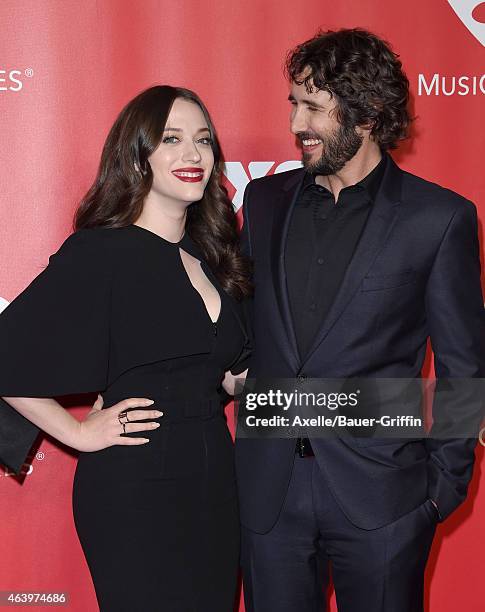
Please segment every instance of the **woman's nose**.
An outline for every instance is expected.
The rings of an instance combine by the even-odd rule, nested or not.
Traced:
[[[190,143],[192,144],[186,144],[188,145],[184,148],[183,157],[184,160],[196,162],[200,161],[201,157],[200,153],[195,143]]]

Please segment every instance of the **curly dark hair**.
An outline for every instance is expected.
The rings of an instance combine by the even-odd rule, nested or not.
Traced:
[[[82,200],[75,214],[74,230],[99,226],[115,228],[129,225],[136,221],[142,212],[144,200],[152,187],[153,175],[148,159],[160,143],[168,116],[174,101],[179,98],[195,103],[200,107],[208,125],[211,138],[214,157],[214,168],[201,200],[190,204],[187,211],[186,230],[201,249],[207,262],[226,291],[239,300],[251,293],[250,262],[240,253],[237,218],[226,189],[221,182],[223,158],[215,129],[207,109],[198,96],[192,90],[164,85],[159,85],[146,89],[129,102],[118,116],[108,135],[103,150],[96,179]]]
[[[313,91],[313,86],[318,90],[327,91],[336,101],[336,117],[341,124],[348,126],[371,126],[371,134],[377,144],[384,150],[396,148],[398,141],[407,138],[409,126],[412,120],[407,109],[409,97],[409,81],[402,68],[402,64],[387,42],[364,29],[356,28],[333,31],[320,31],[311,39],[299,45],[289,52],[286,59],[285,72],[287,79],[300,85],[304,84],[309,94]]]

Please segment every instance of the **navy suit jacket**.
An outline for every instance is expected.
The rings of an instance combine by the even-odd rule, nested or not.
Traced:
[[[250,181],[244,195],[243,249],[254,261],[255,294],[251,305],[254,347],[248,378],[343,378],[347,377],[402,378],[420,377],[429,337],[434,353],[436,377],[483,378],[485,370],[485,318],[480,280],[480,267],[476,209],[472,203],[451,191],[401,170],[387,155],[385,174],[365,227],[334,302],[315,339],[312,348],[303,360],[299,358],[287,293],[284,262],[285,242],[291,213],[304,178],[303,168]],[[476,439],[435,439],[431,436],[417,439],[351,438],[311,439],[317,461],[339,505],[350,521],[360,528],[375,529],[393,521],[430,498],[436,501],[443,520],[464,500],[472,474]],[[243,524],[256,532],[265,533],[275,524],[286,494],[295,455],[295,439],[241,439],[236,439],[236,460]]]

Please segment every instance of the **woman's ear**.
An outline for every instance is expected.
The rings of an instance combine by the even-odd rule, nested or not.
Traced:
[[[147,170],[142,170],[139,166],[137,162],[134,162],[134,167],[137,173],[138,173],[143,176],[145,176],[147,172]],[[148,161],[147,164],[148,166]]]

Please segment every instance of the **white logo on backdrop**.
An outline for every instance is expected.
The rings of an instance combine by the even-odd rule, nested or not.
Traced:
[[[236,211],[242,206],[244,190],[251,179],[259,178],[268,174],[276,162],[272,161],[253,161],[248,164],[249,176],[241,162],[226,162],[223,169],[224,174],[234,187],[236,191],[232,201]],[[301,161],[295,160],[290,160],[279,164],[274,170],[274,174],[302,167]]]
[[[418,95],[437,96],[455,96],[453,95],[465,96],[470,95],[474,96],[479,95],[485,95],[485,74],[480,76],[462,75],[458,76],[442,75],[438,73],[430,76],[420,73],[418,76]]]
[[[485,2],[474,0],[448,0],[448,2],[463,23],[468,29],[483,46],[485,46],[485,23],[478,21],[479,18],[485,20]]]
[[[24,70],[12,69],[0,69],[0,92],[18,92],[22,90],[23,86],[23,80],[25,77],[32,78],[34,74],[33,68],[28,68]]]

